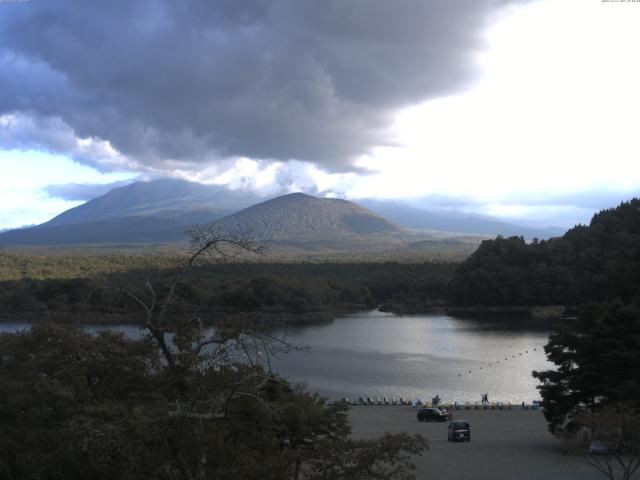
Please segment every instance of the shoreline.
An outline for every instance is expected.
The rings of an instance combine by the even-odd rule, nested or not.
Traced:
[[[541,322],[558,321],[575,322],[575,307],[554,305],[516,306],[455,306],[441,305],[417,309],[386,309],[384,304],[375,309],[345,308],[322,311],[315,311],[299,313],[283,312],[216,312],[202,318],[205,325],[214,325],[220,321],[251,321],[268,319],[277,323],[293,326],[313,324],[333,321],[337,317],[350,314],[377,311],[401,316],[405,315],[438,314],[464,319],[503,322],[522,320]],[[30,311],[28,312],[4,312],[0,318],[0,323],[20,322],[31,323],[51,322],[106,325],[126,324],[133,325],[139,323],[139,314],[133,313]]]

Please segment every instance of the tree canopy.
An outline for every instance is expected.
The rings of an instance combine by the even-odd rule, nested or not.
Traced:
[[[562,237],[528,243],[521,237],[501,238],[485,241],[456,271],[449,285],[448,300],[456,305],[548,305],[553,304],[576,305],[591,301],[603,301],[617,296],[627,302],[640,295],[640,199],[635,198],[628,202],[621,203],[618,207],[600,212],[593,217],[589,226],[577,226],[571,229]]]
[[[590,304],[582,307],[577,325],[571,328],[566,327],[551,335],[549,342],[545,347],[548,359],[556,365],[556,369],[533,373],[541,382],[540,389],[545,416],[549,422],[550,430],[555,432],[562,428],[569,430],[578,426],[576,420],[583,411],[596,411],[608,405],[625,405],[632,409],[640,409],[640,309],[637,304],[625,305],[619,299],[603,304]]]
[[[0,336],[0,477],[12,480],[86,478],[112,480],[154,479],[191,480],[210,478],[241,479],[353,479],[384,478],[406,480],[415,478],[410,457],[420,453],[428,446],[422,436],[388,435],[378,439],[356,441],[349,438],[350,431],[344,402],[332,403],[282,379],[259,359],[291,347],[272,334],[272,325],[262,322],[217,324],[212,334],[205,335],[198,312],[187,309],[179,293],[182,282],[197,261],[211,253],[213,262],[228,259],[228,248],[254,249],[249,238],[222,236],[219,231],[201,230],[193,233],[193,251],[171,281],[157,286],[150,277],[136,288],[118,285],[109,287],[139,307],[143,338],[135,341],[110,332],[91,335],[68,325],[38,324],[26,331]]]

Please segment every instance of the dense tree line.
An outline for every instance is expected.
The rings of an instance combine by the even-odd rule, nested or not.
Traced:
[[[180,263],[180,252],[174,247],[150,247],[144,250],[140,248],[134,249],[121,248],[117,249],[100,249],[74,248],[70,247],[65,249],[49,249],[45,248],[31,249],[6,248],[0,250],[0,281],[8,281],[24,279],[40,280],[59,279],[90,278],[126,271],[152,268],[159,269],[176,268]]]
[[[214,317],[244,313],[253,313],[296,316],[311,314],[331,315],[344,311],[370,309],[380,305],[391,311],[420,311],[443,301],[447,284],[455,265],[435,263],[415,264],[388,263],[384,264],[331,264],[319,263],[281,264],[249,264],[205,265],[193,269],[189,277],[181,283],[179,293],[185,305],[192,309],[198,309],[206,321]],[[136,305],[130,301],[122,301],[118,292],[100,288],[111,285],[142,285],[146,278],[154,278],[161,289],[166,287],[176,268],[160,268],[152,264],[149,268],[135,268],[128,271],[87,277],[7,280],[0,283],[0,316],[7,318],[68,318],[72,319],[129,321]]]
[[[475,253],[457,269],[448,289],[448,298],[451,303],[459,305],[548,305],[553,304],[576,305],[595,300],[600,301],[615,297],[627,302],[640,295],[640,199],[635,199],[621,204],[616,208],[603,211],[593,216],[589,226],[575,226],[562,237],[528,243],[521,237],[501,238],[484,241]]]

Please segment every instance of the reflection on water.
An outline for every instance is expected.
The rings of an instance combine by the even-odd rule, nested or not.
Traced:
[[[124,333],[128,338],[135,339],[139,339],[143,337],[144,333],[139,326],[130,324],[82,324],[77,326],[88,333],[96,333],[110,330]],[[0,332],[16,332],[29,329],[32,323],[24,322],[14,322],[2,321],[0,324]]]
[[[540,398],[536,388],[537,381],[531,376],[531,371],[551,368],[544,355],[543,347],[547,340],[548,331],[524,328],[493,328],[485,322],[458,319],[443,315],[421,315],[401,316],[377,312],[369,312],[338,318],[331,324],[287,330],[287,337],[291,343],[311,346],[309,350],[292,352],[275,360],[274,368],[292,381],[306,382],[310,389],[332,398],[368,396],[379,397],[432,398],[437,392],[444,401],[479,401],[481,393],[488,393],[490,400],[519,402]]]
[[[515,328],[496,328],[487,323],[433,314],[401,316],[377,311],[345,316],[328,323],[301,327],[292,327],[283,332],[292,345],[309,345],[309,349],[289,353],[271,360],[274,370],[295,382],[306,382],[309,388],[331,398],[348,397],[354,399],[360,396],[420,398],[426,399],[438,394],[445,401],[479,401],[481,393],[489,393],[489,400],[519,402],[540,398],[536,389],[537,382],[531,375],[531,370],[543,370],[551,367],[544,355],[543,347],[547,340],[548,332],[519,325]],[[130,325],[105,326],[87,325],[83,329],[93,332],[110,328],[123,332],[131,338],[139,338],[142,334],[138,327]],[[30,327],[23,323],[0,323],[0,330],[11,331]]]

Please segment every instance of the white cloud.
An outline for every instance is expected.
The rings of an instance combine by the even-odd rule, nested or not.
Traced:
[[[593,0],[552,0],[511,9],[486,33],[487,51],[476,59],[484,71],[482,79],[465,94],[432,100],[399,112],[394,126],[395,145],[375,148],[370,155],[360,157],[357,165],[371,173],[334,174],[301,162],[262,162],[244,158],[208,173],[215,183],[226,183],[235,188],[252,188],[275,194],[284,185],[286,191],[297,189],[353,198],[398,198],[436,196],[465,199],[478,205],[476,211],[510,217],[548,215],[553,208],[559,215],[577,210],[571,205],[546,204],[544,198],[583,192],[632,192],[640,187],[640,145],[637,141],[637,123],[634,118],[640,108],[640,63],[633,61],[640,38],[640,5],[617,6]],[[205,175],[199,174],[190,178],[202,180]]]
[[[363,163],[379,170],[378,174],[364,178],[347,194],[357,197],[377,195],[399,197],[439,194],[472,196],[477,202],[494,203],[516,196],[534,193],[549,195],[602,189],[627,190],[640,187],[640,145],[637,141],[637,113],[640,109],[640,64],[634,60],[640,40],[640,4],[630,4],[623,8],[598,1],[567,1],[537,2],[514,11],[490,30],[488,35],[489,49],[480,60],[485,70],[485,76],[474,89],[463,95],[434,100],[402,112],[397,118],[396,131],[400,147],[379,149]]]

